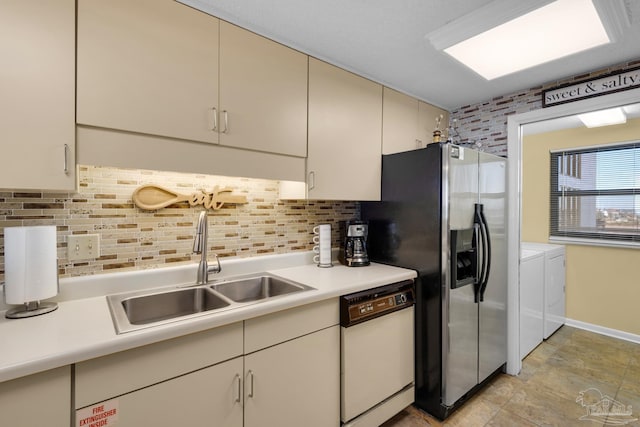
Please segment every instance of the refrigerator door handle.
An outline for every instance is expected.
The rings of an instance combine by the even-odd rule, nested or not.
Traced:
[[[474,213],[474,226],[478,227],[480,231],[479,241],[480,241],[479,249],[478,262],[480,273],[479,272],[475,296],[475,303],[482,302],[484,297],[484,293],[487,285],[489,273],[491,252],[489,234],[485,216],[484,216],[482,204],[475,204]]]
[[[483,210],[483,205],[479,204],[478,212],[481,223],[480,227],[483,235],[483,267],[484,273],[480,288],[479,300],[481,303],[484,299],[484,295],[488,284],[489,276],[491,268],[491,241],[490,237],[488,224],[485,216]]]
[[[481,205],[479,204],[475,204],[474,209],[474,229],[478,229],[478,239],[476,248],[477,252],[477,265],[478,273],[474,291],[474,297],[475,303],[480,303],[480,296],[485,274],[485,241],[484,237],[482,219],[480,215]]]
[[[473,237],[474,241],[473,246],[475,250],[475,270],[474,295],[474,299],[477,304],[479,301],[479,297],[483,274],[482,252],[481,248],[482,244],[482,234],[480,224],[474,220],[473,229]]]

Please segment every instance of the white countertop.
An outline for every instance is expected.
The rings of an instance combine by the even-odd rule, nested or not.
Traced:
[[[57,311],[43,315],[24,319],[8,319],[0,312],[0,341],[3,345],[0,351],[0,382],[132,348],[212,328],[294,307],[415,277],[416,273],[410,270],[373,263],[366,267],[349,268],[334,262],[333,268],[319,268],[310,262],[312,252],[222,261],[223,272],[220,278],[263,271],[310,286],[317,289],[279,297],[221,312],[209,312],[198,317],[117,335],[106,300],[106,294],[188,283],[195,278],[196,264],[192,265],[123,273],[113,273],[61,280]]]

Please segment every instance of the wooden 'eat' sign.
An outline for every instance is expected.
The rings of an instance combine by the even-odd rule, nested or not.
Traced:
[[[156,185],[143,185],[136,189],[132,196],[133,201],[138,208],[145,210],[155,210],[163,208],[176,203],[184,202],[188,202],[191,206],[202,205],[207,209],[219,210],[226,204],[247,204],[246,196],[231,195],[232,189],[227,187],[223,188],[215,186],[211,192],[202,191],[188,195],[181,194]]]

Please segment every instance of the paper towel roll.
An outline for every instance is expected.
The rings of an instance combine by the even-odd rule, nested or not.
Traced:
[[[56,296],[59,288],[58,276],[56,230],[56,226],[30,226],[26,227],[8,227],[4,229],[5,263],[5,303],[10,304],[22,304],[34,301],[38,301]]]

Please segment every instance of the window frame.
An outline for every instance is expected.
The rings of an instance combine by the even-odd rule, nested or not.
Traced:
[[[640,224],[636,226],[636,232],[627,234],[606,232],[588,231],[559,231],[559,222],[560,203],[573,203],[578,206],[580,198],[585,197],[610,196],[640,196],[640,184],[636,184],[636,188],[619,188],[598,190],[594,189],[585,190],[571,189],[573,190],[559,189],[559,181],[560,173],[568,170],[575,171],[578,175],[570,175],[579,179],[582,178],[582,162],[576,154],[594,153],[612,151],[620,151],[630,149],[640,149],[640,139],[601,145],[559,149],[550,151],[549,232],[549,242],[568,243],[598,246],[634,247],[640,248]],[[558,157],[569,156],[567,162],[562,162],[558,168]],[[640,174],[640,164],[635,167]],[[636,219],[640,221],[637,214]]]

